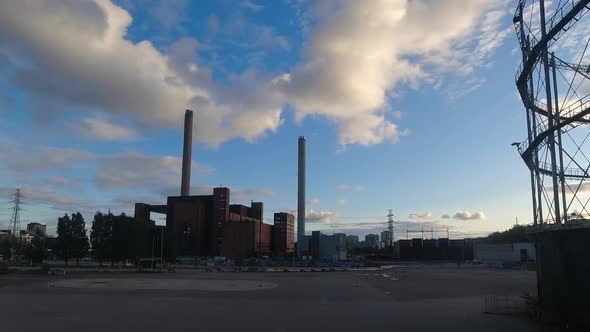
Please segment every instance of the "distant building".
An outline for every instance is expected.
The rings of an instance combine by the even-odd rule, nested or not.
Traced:
[[[474,246],[474,258],[479,261],[484,263],[493,265],[511,263],[534,261],[536,256],[534,244],[530,242],[517,242],[510,244],[497,244],[475,243]]]
[[[369,234],[365,236],[365,238],[366,246],[374,248],[379,246],[379,235],[375,234]]]
[[[292,255],[294,251],[294,215],[287,213],[282,212],[274,214],[273,237],[273,251],[274,255],[282,257]]]
[[[448,238],[430,239],[414,238],[412,239],[401,239],[395,242],[395,250],[399,259],[404,260],[438,260],[465,261],[473,259],[473,241],[470,239],[457,239],[449,240]]]
[[[11,232],[10,230],[0,230],[0,241],[4,241],[6,239],[10,238]]]
[[[345,260],[347,257],[346,234],[341,233],[330,235],[322,234],[318,231],[312,231],[312,257],[317,260],[332,261]]]
[[[28,231],[21,230],[20,233],[19,239],[22,243],[27,244],[31,243],[35,236],[27,232]]]
[[[356,246],[359,242],[359,236],[355,235],[348,235],[347,238],[347,242],[351,248]]]
[[[27,224],[27,232],[32,235],[34,236],[38,234],[39,233],[43,235],[41,236],[46,236],[46,225],[35,222]]]
[[[390,237],[390,232],[387,230],[381,232],[381,242],[385,244],[383,245],[389,245]]]

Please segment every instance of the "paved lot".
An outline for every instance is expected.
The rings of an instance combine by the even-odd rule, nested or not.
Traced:
[[[535,293],[535,273],[528,271],[476,270],[466,269],[395,268],[384,272],[266,273],[228,273],[180,272],[172,274],[76,275],[60,276],[8,275],[0,276],[0,331],[253,331],[368,331],[373,329],[407,331],[538,331],[523,315],[491,315],[482,313],[484,298],[490,295],[518,296],[525,292]],[[231,285],[223,289],[220,284]],[[270,287],[253,287],[260,284]]]

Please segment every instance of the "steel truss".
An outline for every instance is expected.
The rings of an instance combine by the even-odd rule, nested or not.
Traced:
[[[590,160],[586,153],[590,144],[590,51],[588,47],[590,40],[587,30],[582,29],[590,22],[581,22],[590,10],[590,0],[565,0],[553,1],[551,8],[545,8],[545,0],[519,0],[513,21],[522,55],[522,62],[516,73],[516,84],[526,111],[527,137],[522,143],[516,143],[520,154],[530,171],[533,212],[533,223],[537,225],[570,223],[590,216]],[[572,30],[578,33],[570,37]]]

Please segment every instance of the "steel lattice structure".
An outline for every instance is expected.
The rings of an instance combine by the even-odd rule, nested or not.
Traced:
[[[516,85],[526,110],[527,137],[522,143],[514,143],[530,171],[534,225],[571,223],[590,215],[590,158],[586,155],[590,141],[590,51],[588,47],[590,40],[590,23],[585,15],[590,11],[590,0],[554,0],[549,7],[544,0],[519,0],[513,21],[522,55],[522,62],[516,74]]]

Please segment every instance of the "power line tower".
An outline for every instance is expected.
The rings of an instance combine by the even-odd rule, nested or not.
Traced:
[[[12,236],[18,237],[20,234],[20,228],[21,230],[20,221],[20,216],[22,196],[20,189],[17,188],[15,193],[11,195],[15,198],[10,202],[14,203],[13,209],[13,213],[9,224],[9,228],[12,232]]]
[[[389,233],[388,244],[390,247],[393,247],[394,243],[393,222],[394,224],[393,218],[394,216],[392,212],[392,209],[390,209],[389,212],[388,216],[387,214],[388,220],[388,229]]]

